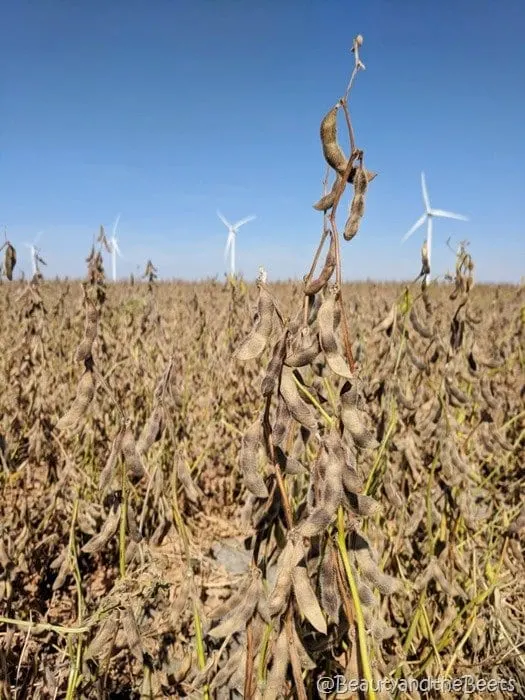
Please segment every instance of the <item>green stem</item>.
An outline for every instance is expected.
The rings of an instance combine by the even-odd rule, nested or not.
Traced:
[[[346,545],[346,535],[343,509],[340,505],[338,512],[337,524],[338,530],[338,547],[348,581],[355,610],[358,636],[358,641],[362,667],[364,676],[368,686],[368,691],[367,695],[369,700],[376,700],[376,695],[374,690],[373,677],[370,662],[367,644],[365,623],[357,586],[349,560]]]
[[[123,460],[121,472],[122,476],[121,482],[122,488],[121,513],[119,527],[119,569],[120,577],[124,578],[126,574],[126,541],[127,519],[128,491],[128,485],[125,465]]]

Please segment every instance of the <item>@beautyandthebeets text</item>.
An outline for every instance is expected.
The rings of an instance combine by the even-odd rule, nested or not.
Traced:
[[[317,688],[320,694],[344,694],[361,691],[388,692],[409,692],[413,691],[424,692],[434,691],[443,692],[452,692],[468,694],[480,693],[515,692],[515,683],[510,679],[479,678],[472,675],[467,675],[451,678],[432,677],[426,678],[386,678],[374,680],[370,683],[364,679],[349,679],[340,674],[333,676],[321,676],[317,682]]]

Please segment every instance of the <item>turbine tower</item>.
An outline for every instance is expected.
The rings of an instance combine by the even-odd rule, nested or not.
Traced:
[[[36,234],[36,236],[31,244],[25,243],[24,244],[30,251],[31,262],[32,272],[32,277],[38,274],[39,270],[38,261],[39,263],[39,250],[36,246],[36,244],[40,238],[43,232],[41,231]]]
[[[225,218],[218,210],[217,214],[219,218],[228,229],[228,235],[225,250],[225,259],[227,259],[229,252],[230,256],[230,273],[232,277],[235,275],[235,245],[237,232],[240,227],[256,218],[255,216],[251,216],[244,218],[232,225]]]
[[[422,171],[421,176],[422,192],[425,211],[408,232],[401,238],[403,243],[414,234],[416,230],[420,228],[427,221],[426,250],[428,262],[429,271],[431,267],[431,252],[432,244],[433,218],[446,218],[464,221],[468,221],[468,217],[462,215],[439,209],[434,209],[431,207],[424,173]],[[430,272],[424,276],[427,283],[430,281]]]
[[[113,282],[116,282],[117,277],[116,268],[116,255],[122,256],[118,243],[116,235],[118,225],[121,215],[119,214],[116,218],[111,237],[109,241],[110,245],[112,262],[112,276]]]

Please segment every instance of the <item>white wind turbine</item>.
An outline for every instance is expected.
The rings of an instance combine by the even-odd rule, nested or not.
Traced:
[[[230,252],[230,272],[233,277],[235,274],[235,244],[237,231],[240,227],[256,218],[255,216],[251,216],[244,218],[232,225],[225,218],[218,210],[217,214],[220,219],[228,229],[228,235],[225,250],[225,259]]]
[[[429,270],[431,265],[431,250],[432,242],[433,218],[436,217],[446,218],[464,221],[468,221],[468,217],[462,215],[439,209],[435,209],[431,208],[425,176],[422,171],[421,176],[422,191],[425,208],[424,214],[420,217],[409,231],[403,236],[402,243],[410,237],[427,221],[426,251],[428,256],[428,264]],[[428,282],[430,278],[430,274],[426,274],[426,281]]]
[[[32,271],[32,278],[39,272],[38,263],[39,255],[38,257],[39,250],[36,246],[36,244],[40,238],[43,232],[41,231],[36,234],[36,236],[31,244],[25,243],[24,244],[30,251]]]
[[[113,282],[116,282],[116,255],[122,256],[118,243],[116,235],[118,225],[120,218],[121,214],[118,214],[117,218],[116,218],[111,237],[109,240],[111,252],[112,262],[112,274]]]

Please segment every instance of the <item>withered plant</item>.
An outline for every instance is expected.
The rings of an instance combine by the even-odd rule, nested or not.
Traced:
[[[158,272],[157,268],[153,265],[152,261],[148,259],[145,270],[142,278],[148,280],[148,286],[150,290],[155,282],[158,278]]]
[[[17,257],[16,250],[12,243],[7,239],[7,232],[5,232],[5,240],[0,248],[0,252],[4,251],[3,264],[3,273],[8,281],[13,281],[13,274],[17,261]],[[0,281],[1,279],[1,273],[0,275]]]
[[[354,186],[343,236],[348,242],[357,234],[364,211],[364,197],[374,174],[365,168],[364,151],[356,146],[349,106],[349,96],[358,72],[364,68],[359,53],[363,40],[360,35],[353,40],[354,68],[345,94],[321,121],[320,135],[323,155],[335,179],[331,189],[314,207],[324,213],[322,237],[310,270],[305,277],[301,307],[294,319],[284,316],[262,270],[257,283],[258,293],[257,310],[251,332],[234,353],[238,361],[258,360],[268,348],[271,357],[261,384],[262,411],[244,434],[240,459],[244,483],[250,494],[244,514],[253,528],[253,558],[246,582],[231,599],[209,615],[219,622],[208,631],[210,636],[219,640],[238,637],[237,648],[215,676],[209,678],[210,689],[235,688],[246,698],[276,698],[288,695],[293,685],[298,698],[312,697],[321,668],[324,674],[365,677],[372,691],[373,673],[369,651],[374,639],[382,640],[393,634],[381,612],[381,596],[392,594],[398,587],[397,580],[383,572],[370,538],[363,533],[362,520],[378,511],[379,503],[363,493],[364,480],[361,454],[377,448],[376,430],[368,416],[365,394],[367,380],[355,363],[350,336],[350,323],[343,300],[340,237],[335,216],[348,183]],[[337,118],[340,111],[344,114],[350,141],[350,157],[346,156],[337,139]],[[322,269],[314,276],[324,246],[328,247]]]
[[[263,270],[255,286],[240,280],[106,285],[101,255],[108,244],[103,229],[95,236],[84,281],[14,280],[0,286],[0,697],[5,698],[100,700],[107,697],[212,699],[331,696],[315,686],[320,676],[372,679],[476,678],[497,683],[496,700],[525,697],[525,619],[523,474],[525,426],[525,287],[475,284],[473,255],[466,244],[455,250],[452,275],[425,284],[428,260],[423,246],[420,275],[410,284],[343,283],[340,251],[362,222],[364,199],[373,180],[353,131],[348,100],[360,63],[361,38],[355,38],[353,75],[346,95],[322,119],[321,148],[328,166],[317,210],[324,213],[320,244],[309,272],[301,282],[270,283]],[[423,693],[398,687],[392,698],[456,698],[442,691]],[[338,122],[348,130],[350,151],[338,145]],[[381,695],[370,686],[359,699]],[[337,225],[344,197],[349,211]]]

